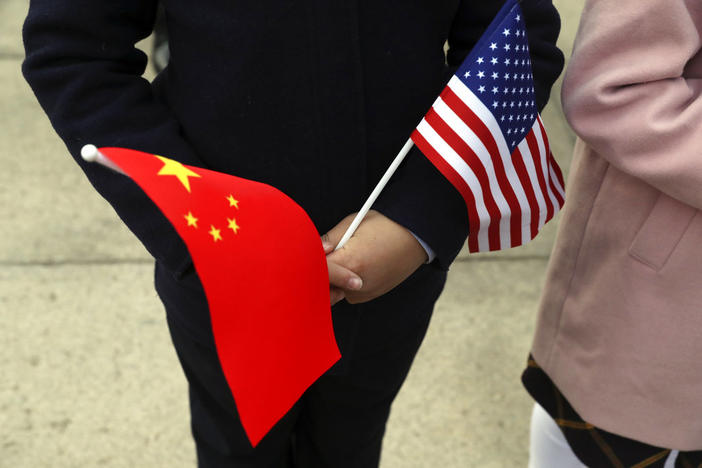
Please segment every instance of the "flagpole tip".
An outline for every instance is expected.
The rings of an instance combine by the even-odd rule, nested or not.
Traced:
[[[96,146],[91,144],[87,144],[82,147],[81,152],[81,156],[85,161],[90,162],[95,162],[98,158],[98,150]]]

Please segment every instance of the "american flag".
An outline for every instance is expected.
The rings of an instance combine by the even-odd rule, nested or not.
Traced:
[[[533,239],[543,225],[559,211],[564,202],[564,184],[562,174],[551,153],[547,136],[536,106],[534,84],[524,18],[516,0],[508,0],[476,46],[466,59],[413,133],[412,140],[462,195],[466,203],[469,217],[469,248],[471,252],[493,251],[522,245]]]

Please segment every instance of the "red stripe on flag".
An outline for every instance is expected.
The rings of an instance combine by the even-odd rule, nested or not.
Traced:
[[[549,153],[548,157],[551,168],[556,175],[556,179],[558,179],[558,182],[563,190],[565,187],[565,183],[563,180],[563,174],[559,165],[555,158],[553,157],[553,153]],[[562,209],[565,202],[565,198],[561,195],[561,191],[554,187],[554,194],[558,200],[558,203]],[[555,185],[553,181],[550,182],[552,187]]]
[[[512,155],[512,160],[522,186],[524,189],[530,208],[530,233],[532,240],[538,233],[538,216],[540,209],[528,173],[526,166],[523,160],[524,157],[518,147],[516,147]]]
[[[539,185],[545,201],[547,209],[547,215],[545,219],[547,221],[551,219],[554,214],[554,209],[553,204],[549,196],[545,178],[539,149],[534,132],[530,131],[525,137],[534,161]]]
[[[545,128],[541,119],[540,115],[537,115],[537,117],[536,121],[539,125],[539,128],[541,132],[542,138],[544,142],[545,146],[545,154],[551,154],[550,145],[545,129]]]
[[[550,158],[552,162],[552,167],[555,173],[559,183],[562,189],[565,189],[565,182],[563,174],[561,169],[552,153],[551,152],[550,157]]]
[[[540,116],[537,119],[546,148],[547,159],[549,167],[553,169],[559,182],[561,187],[565,186],[560,168],[554,158],[550,148],[550,143]],[[564,200],[559,191],[555,186],[553,181],[549,176],[549,182],[553,193],[559,204],[559,208],[563,206]],[[550,170],[549,175],[550,177]]]
[[[553,171],[560,184],[561,187],[564,187],[563,178],[560,168],[552,154],[550,153],[548,158],[550,167]],[[564,198],[561,194],[560,190],[556,189],[555,183],[552,178],[550,180],[553,193],[557,200],[560,208],[562,208],[565,202]]]
[[[502,216],[490,188],[489,179],[486,171],[482,163],[478,157],[468,145],[460,137],[438,114],[432,106],[425,118],[426,121],[437,133],[466,163],[472,170],[479,182],[482,190],[483,198],[491,220],[488,225],[488,230],[489,246],[490,250],[496,250],[500,248],[500,243],[499,220]]]
[[[500,188],[510,208],[510,229],[511,239],[521,239],[521,209],[516,195],[507,177],[504,165],[501,158],[499,149],[492,133],[489,129],[467,104],[463,101],[447,86],[442,93],[441,97],[444,101],[453,111],[476,135],[484,145],[490,154]]]
[[[463,197],[467,207],[469,222],[469,235],[468,239],[469,251],[474,252],[479,251],[478,236],[480,225],[480,220],[477,211],[474,195],[464,180],[429,143],[421,134],[417,129],[411,134],[411,138],[415,144],[422,152],[452,184],[459,192]]]

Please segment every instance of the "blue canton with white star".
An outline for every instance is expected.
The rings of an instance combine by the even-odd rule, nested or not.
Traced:
[[[511,153],[530,131],[538,114],[535,99],[535,91],[528,44],[523,17],[519,6],[515,5],[506,12],[503,20],[494,22],[491,28],[457,71],[456,75],[482,102],[492,113],[500,126]]]

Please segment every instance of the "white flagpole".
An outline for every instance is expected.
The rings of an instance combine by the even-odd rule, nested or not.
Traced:
[[[119,167],[100,152],[97,147],[91,144],[89,144],[82,147],[81,152],[81,156],[85,161],[90,162],[96,162],[112,170],[121,174],[126,175]]]
[[[341,239],[335,250],[341,249],[352,236],[390,179],[413,146],[413,142],[410,138],[400,151],[376,186],[371,194]]]

